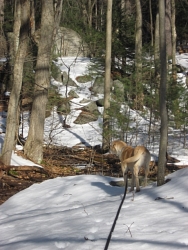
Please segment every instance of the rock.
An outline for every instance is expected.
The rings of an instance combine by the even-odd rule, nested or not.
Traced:
[[[62,82],[61,71],[58,66],[54,63],[52,63],[51,70],[51,75],[56,81],[61,82]]]
[[[98,111],[98,106],[97,108],[96,102],[92,101],[90,103],[80,109],[84,110],[82,111],[88,111],[86,112],[95,113],[96,115],[99,114],[101,113]]]
[[[69,97],[75,98],[79,98],[79,94],[78,96],[77,94],[74,90],[70,90],[68,93]]]
[[[99,115],[100,115],[100,113],[96,104],[96,102],[92,101],[90,103],[85,106],[84,106],[81,108],[82,112],[80,114],[74,122],[74,123],[79,124],[85,124],[90,122],[95,121],[97,120]]]
[[[112,93],[114,94],[117,99],[118,97],[118,100],[123,101],[124,101],[124,86],[122,82],[118,80],[114,80],[113,83],[113,89]]]
[[[87,103],[91,101],[87,99],[83,99],[79,102],[82,103]]]
[[[68,76],[67,71],[66,73],[65,71],[61,73],[61,80],[62,78],[63,85],[77,87],[77,84],[69,77]]]
[[[97,121],[98,117],[98,116],[92,113],[84,111],[83,110],[74,122],[76,124],[86,124],[90,122]]]
[[[88,57],[90,54],[89,48],[87,44],[83,41],[82,37],[75,31],[69,28],[61,27],[60,27],[56,36],[55,41],[55,47],[53,52],[58,56],[68,57],[66,56],[75,57]]]
[[[104,94],[104,77],[96,77],[96,78],[92,87],[92,91],[95,95],[100,94]],[[114,80],[111,80],[110,85],[112,88],[113,81]]]
[[[86,83],[93,80],[93,77],[89,75],[82,75],[84,76],[80,76],[76,77],[76,80],[80,83]]]
[[[67,100],[67,102],[63,102],[60,104],[59,105],[57,108],[57,113],[61,114],[66,115],[70,113],[70,104]]]

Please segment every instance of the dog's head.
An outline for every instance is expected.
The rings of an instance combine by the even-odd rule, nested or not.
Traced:
[[[122,148],[126,147],[128,145],[126,143],[120,140],[116,140],[112,142],[110,146],[110,153],[114,154],[118,154],[117,155],[121,152]]]

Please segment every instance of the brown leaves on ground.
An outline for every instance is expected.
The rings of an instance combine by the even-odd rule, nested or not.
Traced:
[[[121,176],[121,171],[119,162],[117,158],[113,155],[108,154],[106,155],[99,153],[94,148],[80,147],[79,146],[70,148],[64,147],[44,147],[44,154],[43,161],[41,164],[42,168],[36,165],[30,166],[6,166],[0,161],[0,204],[2,204],[9,198],[18,192],[30,186],[35,183],[39,183],[45,180],[55,178],[61,176],[61,177],[77,175],[86,174],[100,174],[112,176]],[[16,153],[20,156],[26,159],[23,151],[17,151]]]

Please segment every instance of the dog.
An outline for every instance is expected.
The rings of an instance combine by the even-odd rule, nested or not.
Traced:
[[[136,192],[139,192],[140,190],[138,174],[141,167],[144,167],[145,173],[145,187],[147,184],[147,178],[149,171],[149,165],[151,157],[150,153],[146,147],[142,146],[137,146],[134,148],[130,146],[129,146],[124,142],[120,140],[116,140],[111,143],[110,150],[110,152],[117,155],[119,158],[121,162],[121,167],[124,179],[125,185],[126,186],[128,169],[130,170],[132,174],[132,178],[131,187],[130,191],[134,191],[134,187],[136,183]]]

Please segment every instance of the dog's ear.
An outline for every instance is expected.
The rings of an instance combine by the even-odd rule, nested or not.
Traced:
[[[114,140],[111,145],[111,148],[113,151],[116,150],[116,142]]]

